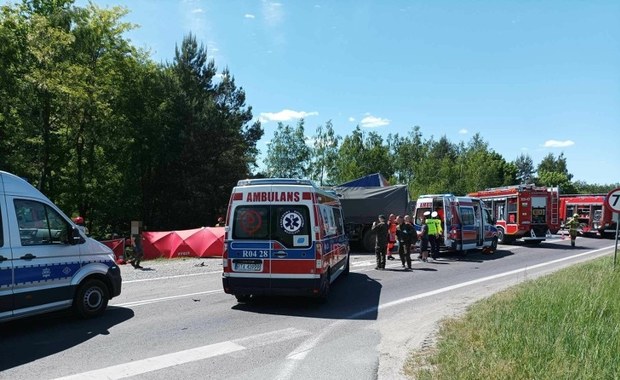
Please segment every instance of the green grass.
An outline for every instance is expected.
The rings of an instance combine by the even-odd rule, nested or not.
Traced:
[[[527,282],[474,304],[462,318],[443,321],[436,347],[431,350],[412,353],[405,366],[405,372],[410,378],[421,379],[572,379],[620,379],[620,269],[613,270],[612,258],[604,258],[571,267],[540,279]]]

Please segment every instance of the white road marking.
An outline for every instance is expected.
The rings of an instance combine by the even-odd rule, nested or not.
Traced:
[[[491,280],[524,272],[580,257],[594,254],[613,248],[613,246],[602,248],[534,265],[477,279],[423,293],[403,298],[389,302],[357,312],[331,324],[327,326],[319,333],[306,340],[300,345],[287,355],[287,359],[276,378],[278,380],[287,380],[293,378],[296,369],[299,364],[319,343],[324,337],[330,333],[341,324],[349,320],[354,320],[362,317],[367,314],[373,313],[416,300],[447,292],[456,289]]]
[[[79,380],[90,379],[94,380],[105,379],[121,379],[146,373],[174,366],[197,361],[234,352],[260,347],[270,344],[275,344],[284,341],[310,335],[309,331],[292,328],[278,330],[267,333],[255,335],[234,340],[207,345],[190,349],[121,364],[86,372],[76,374],[55,379],[57,380]]]
[[[56,379],[57,380],[112,379],[121,379],[146,373],[162,369],[169,367],[238,351],[246,349],[244,347],[231,342],[223,342],[214,344],[177,352],[121,364],[92,371],[80,373],[73,375]]]
[[[211,274],[221,274],[223,270],[219,270],[217,271],[213,271],[201,273],[197,273],[180,275],[168,276],[152,278],[143,279],[131,280],[123,281],[123,284],[134,283],[152,281],[164,280],[178,278],[196,276]]]
[[[121,307],[129,307],[145,305],[150,304],[167,301],[171,300],[199,295],[222,293],[224,290],[211,290],[207,291],[178,295],[158,298],[129,302],[118,304],[110,304],[110,306]]]

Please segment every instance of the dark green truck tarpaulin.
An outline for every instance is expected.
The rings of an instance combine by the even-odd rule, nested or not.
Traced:
[[[377,187],[336,187],[332,188],[339,196],[342,206],[345,223],[367,224],[376,220],[378,215],[383,214],[387,217],[391,214],[405,216],[408,212],[408,193],[406,185],[393,185],[395,186]]]

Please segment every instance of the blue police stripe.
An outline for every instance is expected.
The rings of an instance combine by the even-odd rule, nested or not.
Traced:
[[[12,285],[12,268],[10,267],[6,267],[4,268],[0,268],[0,288],[4,287],[8,287]]]

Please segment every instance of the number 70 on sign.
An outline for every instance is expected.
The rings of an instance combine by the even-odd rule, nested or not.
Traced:
[[[608,207],[613,211],[619,213],[620,213],[620,188],[615,188],[617,189],[612,190],[607,194],[605,202]]]

